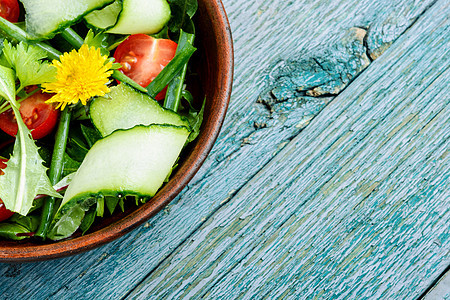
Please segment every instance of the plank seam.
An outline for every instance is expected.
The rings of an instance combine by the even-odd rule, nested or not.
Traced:
[[[323,106],[317,114],[311,118],[310,122],[321,113],[325,107],[343,92],[344,92],[349,85],[368,69],[374,60],[372,58],[369,53],[370,51],[367,42],[370,32],[370,25],[367,29],[362,26],[353,26],[354,28],[358,28],[367,31],[363,40],[363,44],[367,56],[370,62],[368,66],[351,79],[343,89],[339,93],[334,95],[330,94],[317,95],[313,97],[318,99],[323,98],[331,98],[329,102]],[[393,44],[412,27],[432,6],[436,4],[438,0],[435,0],[425,8],[401,34],[392,41]],[[268,119],[271,119],[274,112],[273,106],[269,102],[262,99],[260,95],[256,102],[258,104],[263,106],[269,113]],[[268,124],[254,122],[254,130],[247,134],[242,143],[245,144],[245,138],[250,136],[257,131],[266,128]],[[224,161],[234,154],[240,151],[242,147],[237,147],[235,150],[219,160],[215,160],[217,165]],[[308,125],[298,132],[293,134],[285,140],[288,142],[291,141],[305,129]],[[209,178],[212,174],[208,172],[201,178],[196,181],[196,183],[200,183]],[[312,56],[312,58],[322,70],[325,70],[316,58]],[[288,145],[289,143],[286,143],[282,148],[278,149],[278,152]],[[285,102],[287,100],[277,100],[277,103]],[[274,101],[277,98],[273,95],[271,95]],[[262,165],[259,170],[263,169],[266,165]],[[314,86],[310,88],[313,89],[319,86]]]
[[[256,245],[249,249],[247,253],[246,253],[229,268],[227,272],[225,272],[219,277],[217,277],[216,283],[212,284],[203,294],[199,295],[200,298],[204,298],[209,291],[215,287],[218,282],[219,282],[231,272],[233,271],[233,269],[248,257],[258,245]],[[297,212],[292,212],[286,220],[279,224],[276,228],[275,232],[282,228]],[[394,172],[402,164],[398,164],[387,176],[387,177]],[[436,112],[434,117],[429,121],[431,122],[435,116],[439,115],[445,108],[442,109]],[[420,97],[424,93],[425,93],[428,88],[427,86],[416,98]],[[300,207],[310,200],[308,199],[299,204],[299,208]],[[420,131],[427,126],[428,122],[421,127]],[[442,145],[442,143],[438,145],[437,144],[436,149],[440,148]],[[324,185],[332,179],[331,177]],[[266,230],[261,233],[263,236]],[[440,76],[438,74],[437,78]],[[366,198],[370,196],[369,194]]]
[[[204,293],[201,297],[205,296],[209,290],[213,289],[220,280],[225,277],[253,251],[257,246],[254,246],[238,260],[213,284],[209,287],[208,291]],[[440,77],[444,73],[449,69],[449,66],[440,72],[429,84],[429,85],[423,88],[414,99],[421,97]],[[286,219],[277,226],[275,232],[279,229],[283,227],[295,213],[295,212],[289,215]],[[403,103],[400,101],[397,105],[391,108],[389,112],[385,117],[386,118],[391,114],[395,113],[395,109],[399,107]],[[376,129],[375,126],[369,131],[360,139],[362,140]],[[387,176],[390,176],[398,167],[402,165],[401,163],[391,170]],[[310,198],[303,200],[298,207],[302,206],[310,200]],[[446,108],[444,107],[437,112],[436,112],[433,118],[443,111]],[[329,149],[339,140],[338,136],[335,140],[327,149]],[[432,121],[432,119],[422,126],[419,132],[426,127],[428,123]],[[358,152],[352,156],[356,156],[364,150],[362,147]],[[342,164],[342,167],[336,170],[336,174],[340,171],[345,164]],[[332,177],[323,184],[325,185],[334,177]],[[443,144],[440,144],[435,147],[439,148]],[[230,199],[223,204],[229,203]],[[365,116],[364,113],[361,117]],[[208,218],[212,217],[211,214]],[[238,190],[240,190],[244,187],[242,187]],[[261,233],[263,235],[265,231]]]
[[[361,26],[353,26],[353,27],[365,30],[367,31],[366,35],[364,36],[363,43],[367,56],[370,62],[369,66],[368,66],[351,79],[343,89],[338,93],[334,95],[330,94],[326,94],[314,96],[314,98],[332,98],[325,106],[321,108],[317,115],[313,116],[310,122],[321,113],[322,110],[331,102],[342,93],[360,76],[368,69],[374,60],[369,53],[370,51],[367,41],[370,33],[370,25],[367,29]],[[430,8],[436,4],[438,0],[435,0],[427,6],[412,22],[409,26],[408,25],[403,32],[391,42],[394,43],[403,35],[414,26],[417,22]],[[274,111],[272,106],[269,102],[262,99],[261,94],[256,102],[256,103],[262,105],[269,113],[268,119],[272,118],[272,115]],[[262,123],[261,124],[254,122],[254,131],[250,132],[247,137],[252,135],[255,131],[266,128],[268,124]],[[224,161],[233,154],[240,151],[240,148],[237,149],[225,157],[223,156],[221,160],[217,160],[217,165]],[[210,174],[206,174],[196,182],[199,183],[205,180],[211,176]],[[323,67],[315,57],[311,57],[323,71],[324,69]],[[286,140],[290,141],[302,132],[300,131],[292,136]],[[281,103],[287,100],[277,100],[277,103]],[[270,94],[274,101],[277,98],[272,94]],[[310,87],[313,89],[321,85]],[[261,166],[260,170],[264,168],[265,165]],[[281,151],[287,144],[282,148],[278,150]]]
[[[209,289],[204,294],[200,296],[202,298],[222,280],[226,276],[233,271],[233,269],[248,257],[258,245],[255,246],[248,250],[248,252],[228,269],[228,271],[223,273],[215,283],[209,287]],[[297,210],[294,212],[287,218],[277,226],[274,235],[280,229],[288,222],[289,222],[290,218],[296,214]],[[439,115],[445,108],[445,107],[435,113],[434,117],[428,122],[421,127],[420,131],[428,125],[433,120],[435,116]],[[387,174],[386,178],[396,171],[404,162],[402,162],[394,168]],[[439,149],[447,141],[443,141],[442,143],[437,145],[434,149]],[[307,202],[311,200],[309,198],[301,203],[298,207],[302,206]],[[417,98],[428,89],[426,88],[415,98]],[[375,190],[374,190],[369,194],[364,199],[368,198]],[[269,290],[262,298],[270,293]],[[324,183],[324,185],[332,179],[331,177],[329,180]],[[260,234],[264,236],[265,231]],[[270,237],[265,238],[270,240]],[[336,224],[340,224],[342,220],[338,223]]]
[[[425,298],[439,282],[446,274],[446,273],[450,272],[450,265],[434,280],[433,280],[429,287],[416,299],[419,300],[424,300]]]
[[[409,26],[407,26],[405,30],[391,43],[395,43],[395,41],[401,36],[411,29],[424,14],[433,6],[439,1],[437,0],[435,0],[427,6],[421,13],[416,16]]]
[[[204,222],[195,227],[193,231],[185,238],[179,242],[177,246],[169,253],[137,283],[121,298],[123,300],[128,298],[137,288],[141,284],[157,269],[169,258],[177,251],[179,247],[192,237],[202,226],[206,222],[210,219],[220,210],[232,200],[246,184],[245,183],[237,189],[235,189],[231,195],[216,208],[209,213]],[[394,43],[412,27],[426,12],[430,8],[438,1],[436,0],[425,8],[412,23],[412,24],[405,29],[393,42]],[[332,101],[343,92],[362,74],[368,70],[371,64],[354,77],[338,94],[334,95]],[[250,250],[239,260],[234,264],[232,268],[221,277],[222,278],[228,274],[236,266],[244,260],[252,251]],[[268,162],[260,167],[259,171],[254,174],[248,181],[249,182],[263,169],[272,161],[270,159]],[[286,147],[294,138],[300,134],[300,132],[288,139],[288,142],[280,151]],[[281,228],[294,214],[293,212],[285,221],[280,224],[277,228]],[[201,179],[196,182],[201,182],[206,178],[208,178],[208,173]],[[339,138],[336,139],[327,149],[331,148],[337,141]],[[303,205],[311,199],[307,199],[299,205]],[[210,290],[216,285],[217,281],[208,289]],[[226,157],[217,162],[219,163],[227,158]],[[367,86],[366,90],[370,88],[372,86]],[[372,130],[366,133],[366,135],[373,131]],[[201,296],[203,297],[208,292],[206,292]],[[341,114],[345,113],[345,108]],[[232,153],[239,151],[239,147],[238,149]],[[388,115],[392,113],[391,109]],[[365,46],[366,51],[369,49]],[[310,119],[314,119],[317,115]],[[255,249],[256,246],[251,249]],[[409,48],[407,52],[409,52]]]

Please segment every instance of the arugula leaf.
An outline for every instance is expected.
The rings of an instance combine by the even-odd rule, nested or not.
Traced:
[[[184,25],[187,24],[194,15],[197,10],[198,6],[197,0],[168,0],[171,10],[172,15],[168,25],[171,32],[178,32],[182,28],[184,28]]]
[[[120,198],[116,197],[108,196],[110,197],[105,197],[105,202],[108,209],[111,215],[112,215],[119,201],[119,199]]]
[[[118,47],[123,41],[127,39],[130,35],[122,35],[110,34],[108,37],[108,43],[109,45],[107,49],[109,51],[111,51]]]
[[[196,139],[200,132],[200,128],[203,121],[205,102],[206,104],[206,97],[203,102],[202,109],[201,107],[200,111],[196,111],[191,105],[189,102],[190,106],[189,111],[186,117],[191,125],[192,131],[189,136],[186,143],[189,143]]]
[[[5,41],[3,51],[4,58],[8,65],[5,66],[15,69],[16,75],[20,82],[20,91],[24,86],[43,84],[41,83],[52,81],[56,75],[56,68],[47,63],[42,61],[43,59],[47,58],[47,53],[39,47],[21,42],[15,47],[10,44],[9,42]]]
[[[7,208],[22,215],[26,215],[33,205],[33,201],[37,194],[44,194],[56,197],[61,197],[53,188],[46,173],[46,169],[43,165],[43,161],[38,152],[38,148],[35,144],[30,131],[24,123],[19,112],[19,105],[15,99],[15,80],[14,71],[1,65],[0,67],[0,94],[10,103],[16,118],[18,126],[18,130],[12,156],[7,163],[7,167],[4,170],[4,175],[0,176],[0,197]]]
[[[63,159],[64,163],[63,162],[64,168],[62,174],[62,176],[67,176],[77,171],[81,164],[82,163],[73,159],[66,153],[64,153],[64,155]]]
[[[99,139],[102,139],[102,137],[98,130],[92,127],[89,127],[85,125],[81,124],[81,131],[90,149]]]
[[[91,226],[94,223],[96,215],[96,207],[94,206],[92,206],[85,214],[84,218],[83,218],[79,228],[82,232],[83,236],[86,232]]]

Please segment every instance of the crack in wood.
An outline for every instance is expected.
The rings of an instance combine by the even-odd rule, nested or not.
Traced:
[[[367,31],[358,27],[353,27],[348,29],[339,41],[332,45],[324,45],[322,50],[311,53],[306,53],[302,59],[298,60],[293,60],[279,61],[276,65],[271,67],[274,78],[273,82],[267,83],[267,88],[263,90],[257,102],[263,104],[272,113],[274,104],[286,101],[293,98],[301,98],[302,96],[321,97],[326,97],[338,95],[359,74],[370,64],[370,60],[367,55],[367,49],[364,42],[367,35]]]
[[[413,26],[431,7],[435,5],[438,0],[433,0],[421,11],[415,15],[410,11],[404,10],[402,14],[394,17],[391,17],[381,22],[377,22],[369,26],[368,30],[367,46],[369,57],[373,60],[377,59],[381,55],[388,49],[397,38],[403,34]]]

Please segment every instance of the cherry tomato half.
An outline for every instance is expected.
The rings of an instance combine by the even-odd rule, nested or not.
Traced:
[[[2,200],[0,198],[0,222],[5,220],[11,217],[14,213],[13,211],[7,210]],[[0,176],[4,174],[2,170],[1,169],[7,168],[5,162],[8,160],[4,159],[0,159]]]
[[[44,102],[53,96],[39,91],[38,91],[20,103],[20,112],[24,122],[30,130],[34,139],[38,139],[50,134],[56,125],[59,114],[59,110],[57,110],[50,104]],[[12,136],[16,136],[18,128],[13,111],[11,109],[0,114],[0,129]]]
[[[0,0],[0,17],[2,17],[10,22],[14,23],[18,21],[19,17],[20,10],[19,5],[17,0]]]
[[[126,75],[135,81],[143,87],[147,87],[149,84],[173,58],[176,52],[177,43],[168,39],[156,39],[150,36],[143,34],[135,34],[130,36],[119,45],[116,50],[114,55],[115,61],[122,65],[121,71]],[[165,98],[166,89],[165,89],[156,96],[156,100],[161,100]]]

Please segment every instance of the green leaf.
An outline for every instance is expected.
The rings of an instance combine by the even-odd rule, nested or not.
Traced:
[[[119,199],[118,197],[114,197],[108,196],[110,197],[105,197],[105,202],[108,209],[111,215],[112,215],[119,201]]]
[[[92,147],[98,140],[102,138],[102,137],[98,130],[92,127],[84,126],[86,125],[81,124],[81,130],[84,137],[89,147]]]
[[[79,205],[75,205],[51,227],[47,236],[50,240],[59,240],[67,237],[71,235],[79,228],[82,221],[85,215],[85,210]]]
[[[47,168],[44,167],[42,158],[38,155],[38,148],[31,137],[31,133],[22,120],[18,109],[12,106],[15,115],[18,122],[18,130],[14,147],[13,154],[7,163],[7,167],[4,171],[4,175],[0,177],[0,197],[3,201],[8,209],[26,216],[32,206],[33,200],[39,193],[56,197],[61,197],[53,188],[46,173]]]
[[[4,43],[8,41],[4,38],[3,38],[1,39],[0,40],[0,65],[7,67],[11,67],[10,66],[4,55],[2,55],[4,46]]]
[[[26,86],[40,84],[54,80],[56,73],[56,68],[45,62],[42,60],[47,58],[47,52],[36,46],[21,42],[15,47],[8,42],[4,42],[3,54],[10,67],[14,69],[19,80],[22,88]]]
[[[196,50],[190,43],[186,43],[177,51],[174,57],[163,69],[155,78],[146,88],[149,95],[153,98],[168,85],[173,78],[183,69],[185,65],[189,60],[192,55]]]
[[[90,228],[93,223],[94,223],[96,215],[96,207],[92,206],[86,213],[80,225],[80,230],[81,230],[83,235],[84,235],[86,231]]]
[[[17,108],[20,107],[15,98],[16,96],[15,85],[15,74],[13,70],[9,68],[4,66],[0,66],[0,96],[4,97],[9,102]]]
[[[64,153],[63,162],[63,167],[64,165],[62,176],[67,176],[77,171],[80,166],[81,166],[81,162],[77,161],[73,159],[66,153]]]
[[[198,6],[197,0],[168,0],[169,4],[171,8],[172,15],[169,23],[169,27],[170,31],[174,32],[178,32],[182,28],[184,28],[184,25],[188,23],[189,20],[193,17],[197,10]]]
[[[4,237],[8,239],[16,240],[20,240],[24,239],[29,238],[32,234],[37,229],[39,222],[39,217],[35,215],[28,216],[24,216],[17,214],[15,214],[8,219],[0,224],[0,237]]]
[[[84,43],[88,45],[90,47],[92,47],[100,49],[101,54],[104,55],[109,55],[109,51],[108,48],[109,46],[108,35],[103,32],[96,34],[91,30],[89,30],[84,41]]]
[[[118,47],[121,43],[129,37],[129,35],[122,35],[110,34],[108,38],[108,41],[109,45],[107,49],[109,51],[111,51]]]
[[[183,90],[182,93],[182,98],[186,100],[189,106],[189,109],[193,111],[198,112],[194,107],[194,98],[190,92],[186,90]]]
[[[82,162],[84,158],[88,151],[89,147],[86,142],[82,132],[80,126],[71,126],[69,133],[69,137],[67,143],[66,152],[73,160],[77,161]]]
[[[120,63],[113,63],[110,69],[113,70],[117,70],[123,67],[122,66]]]
[[[119,205],[123,213],[125,211],[124,204],[124,197],[121,197],[119,200]]]
[[[186,143],[189,143],[196,139],[200,132],[200,128],[203,121],[204,110],[206,99],[205,97],[201,110],[197,112],[191,107],[190,107],[188,115],[186,116],[191,126],[192,130],[188,138]]]
[[[30,232],[28,229],[23,226],[19,224],[4,223],[0,223],[0,237],[1,237],[12,240],[22,240],[30,237],[26,235],[20,235],[22,234],[26,234]]]
[[[85,105],[84,105],[80,102],[78,102],[76,106],[71,109],[72,113],[71,119],[80,121],[83,120],[90,120],[89,113],[89,106]]]
[[[36,146],[29,130],[22,120],[18,107],[19,105],[15,99],[14,72],[10,69],[0,65],[0,95],[6,98],[11,105],[17,121],[18,129],[14,146],[13,154],[7,162],[7,166],[4,170],[4,175],[0,176],[0,197],[7,208],[22,215],[26,215],[33,205],[33,201],[37,194],[44,194],[56,197],[61,197],[53,188],[46,173],[46,169],[43,165],[43,161],[38,152],[38,147]]]
[[[55,190],[58,190],[63,188],[69,185],[72,181],[74,176],[75,176],[75,172],[73,172],[63,176],[65,177],[61,179],[58,183],[54,185]]]
[[[97,199],[95,198],[85,198],[78,201],[69,202],[65,204],[65,206],[57,212],[53,220],[49,231],[46,237],[52,240],[58,240],[66,238],[73,234],[81,225],[84,219],[87,212],[94,210],[94,217],[97,211],[97,205],[96,207]],[[87,230],[89,224],[83,224],[83,230]],[[89,216],[85,222],[89,223],[92,216]]]
[[[167,25],[165,25],[158,33],[152,34],[150,35],[153,37],[157,39],[170,39],[169,36],[169,29]]]
[[[180,71],[171,81],[168,86],[165,98],[164,105],[165,108],[168,108],[178,113],[181,102],[181,98],[183,93],[184,84],[188,66],[188,62],[186,62]],[[186,44],[192,45],[194,41],[195,35],[193,34],[187,33],[180,29],[180,35],[178,41],[178,45],[176,53],[178,53],[184,48]]]
[[[19,214],[15,214],[5,222],[12,223],[14,223],[20,225],[24,227],[29,231],[27,232],[33,232],[37,229],[39,222],[39,217],[34,215],[30,216],[23,216]]]

